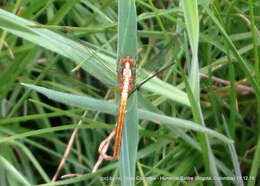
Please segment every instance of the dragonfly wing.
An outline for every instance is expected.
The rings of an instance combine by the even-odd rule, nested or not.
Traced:
[[[75,62],[79,65],[75,68],[76,70],[79,66],[80,67],[101,81],[105,84],[111,87],[117,87],[118,85],[116,67],[116,61],[115,56],[114,56],[110,53],[106,52],[105,53],[103,49],[99,49],[98,47],[88,43],[80,40],[78,41],[73,41],[68,44],[73,45],[70,47],[72,47],[77,50],[78,56],[80,60],[80,61]]]
[[[172,57],[171,52],[169,49],[169,45],[159,50],[157,49],[152,49],[155,51],[150,53],[152,53],[152,54],[142,65],[138,67],[136,74],[136,87],[155,73],[163,69],[170,64],[174,62],[172,62]],[[143,63],[142,61],[141,63]]]

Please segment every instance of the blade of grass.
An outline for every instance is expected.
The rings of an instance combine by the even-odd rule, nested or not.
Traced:
[[[42,178],[45,182],[49,182],[50,180],[50,179],[47,174],[41,166],[35,157],[29,149],[24,145],[20,143],[13,141],[11,142],[10,143],[10,144],[18,147],[25,153],[27,157],[29,157],[30,160],[34,166],[37,171],[38,171]]]
[[[27,65],[28,64],[32,62],[32,61],[35,57],[36,53],[35,54],[36,48],[34,47],[31,51],[25,54],[23,54],[16,58],[7,70],[1,75],[0,80],[0,90],[1,94],[0,96],[0,100],[4,99],[9,91],[12,87],[20,74],[24,71]],[[7,82],[9,83],[4,83]]]
[[[232,162],[234,167],[235,173],[236,178],[238,178],[242,177],[241,171],[240,169],[240,165],[238,159],[238,158],[234,144],[228,144],[228,147]],[[224,126],[226,132],[229,137],[232,137],[228,129],[227,123],[225,118],[222,114],[222,118]],[[236,185],[243,186],[244,186],[244,184],[243,180],[239,179],[236,179],[234,180],[236,184]]]
[[[236,104],[235,79],[235,73],[233,64],[231,59],[230,50],[226,42],[227,41],[224,41],[224,45],[226,49],[227,58],[228,62],[229,73],[230,87],[230,113],[229,126],[230,134],[233,139],[235,139],[235,120]],[[221,15],[220,14],[220,8],[218,3],[216,3],[216,13],[219,20],[225,30],[227,30],[227,28],[225,28],[225,25],[224,20],[223,20]]]
[[[254,48],[254,52],[255,68],[256,83],[259,85],[260,83],[260,73],[259,56],[258,51],[259,53],[259,48],[257,45],[256,29],[255,24],[254,9],[253,2],[252,0],[248,0],[248,2],[250,10],[250,19],[251,23],[250,26],[252,35],[252,39]],[[260,102],[259,95],[258,98],[258,139],[256,147],[256,152],[255,152],[252,164],[249,175],[251,177],[257,177],[257,175],[260,165],[260,105],[259,107]],[[255,185],[256,179],[251,180],[251,178],[248,182],[248,186],[251,186]]]
[[[66,104],[71,106],[78,107],[82,108],[86,110],[98,110],[98,111],[111,114],[116,115],[117,113],[116,105],[105,101],[92,98],[85,97],[73,95],[56,91],[49,89],[33,85],[27,84],[22,84],[27,87],[43,94],[52,100]],[[170,117],[150,112],[142,109],[138,109],[137,114],[138,112],[138,118],[158,123],[168,124],[174,127],[178,127],[199,132],[204,133],[217,138],[225,143],[233,143],[233,140],[228,138],[221,134],[215,131],[188,120],[180,119],[174,117]],[[66,112],[63,113],[66,114]]]
[[[0,41],[0,55],[2,51],[3,44],[7,35],[7,31],[5,31],[1,34]],[[20,5],[21,4],[21,0],[17,0],[14,8],[13,9],[12,13],[15,13]]]
[[[252,40],[254,48],[254,53],[255,67],[256,81],[259,85],[260,81],[260,74],[259,69],[260,71],[259,60],[258,49],[257,42],[256,29],[255,24],[254,9],[253,2],[252,0],[248,0],[249,7],[250,13],[250,25],[252,36]]]
[[[18,170],[11,164],[10,164],[8,160],[7,160],[2,156],[0,156],[0,163],[1,167],[5,168],[8,172],[10,177],[11,175],[12,179],[14,179],[21,183],[23,185],[27,186],[31,186],[31,185],[24,176],[20,174]]]
[[[55,17],[54,15],[52,20],[47,23],[52,25],[53,23],[54,25],[57,24],[62,21],[64,17],[70,10],[79,0],[69,0],[71,1],[66,1],[66,3],[64,3],[62,7],[57,11],[55,13]]]
[[[3,138],[0,139],[0,143],[9,142],[15,139],[22,139],[26,137],[33,136],[35,136],[40,135],[57,131],[69,130],[73,130],[75,128],[80,128],[78,129],[85,128],[102,128],[111,129],[112,127],[108,125],[104,124],[100,124],[94,123],[96,124],[90,124],[88,125],[84,124],[80,126],[76,126],[72,124],[68,125],[65,125],[57,127],[50,127],[42,129],[32,131],[28,132],[25,132],[13,135],[9,137]],[[0,127],[0,130],[3,131],[6,129],[4,127]]]
[[[127,110],[125,118],[122,143],[121,147],[120,164],[120,172],[121,184],[126,186],[129,185],[129,186],[134,185],[135,172],[136,164],[137,151],[138,139],[138,128],[137,105],[137,95],[135,91],[128,101],[127,106]],[[131,56],[135,59],[137,56],[137,20],[136,9],[134,0],[127,0],[129,1],[122,0],[118,0],[118,41],[117,52],[118,60],[125,56]]]
[[[198,57],[199,32],[199,23],[198,10],[197,1],[195,0],[189,1],[191,0],[183,0],[184,12],[185,21],[191,47],[192,51],[192,61],[191,68],[189,76],[189,80],[188,82],[183,71],[181,69],[184,80],[188,94],[189,99],[191,104],[193,115],[195,121],[205,127],[205,122],[203,116],[200,104],[200,79]],[[210,144],[207,134],[203,135],[204,134],[199,134],[199,139],[202,150],[202,154],[205,168],[206,170],[206,174],[215,177],[219,176],[216,165],[215,160]],[[219,179],[214,180],[216,185],[223,185]],[[207,182],[211,185],[213,183]]]

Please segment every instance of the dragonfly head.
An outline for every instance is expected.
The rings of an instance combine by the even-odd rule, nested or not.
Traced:
[[[131,67],[135,67],[136,65],[136,61],[133,57],[129,56],[124,56],[126,57],[121,58],[119,64],[121,67],[125,67],[125,64],[128,62],[129,63]]]

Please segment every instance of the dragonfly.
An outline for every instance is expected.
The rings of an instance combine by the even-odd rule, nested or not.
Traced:
[[[143,84],[160,73],[172,66],[174,64],[170,64],[166,66],[149,77],[144,81],[136,87],[134,89],[135,75],[136,65],[136,61],[133,57],[129,56],[124,56],[126,57],[121,58],[118,65],[119,65],[119,69],[118,74],[119,72],[119,81],[120,99],[118,115],[116,130],[115,134],[115,138],[113,155],[112,159],[117,159],[120,153],[121,144],[122,136],[122,131],[124,124],[124,120],[125,116],[128,97],[136,90],[140,88]]]
[[[137,68],[137,62],[136,58],[129,56],[125,56],[118,60],[117,66],[118,80],[118,85],[120,93],[119,107],[118,111],[117,122],[115,132],[115,137],[113,151],[113,155],[111,156],[104,154],[102,156],[107,160],[114,160],[118,159],[120,153],[122,137],[122,133],[125,119],[127,104],[129,96],[135,91],[137,90],[144,84],[148,81],[164,71],[173,65],[175,63],[171,63],[162,67],[157,71],[151,75],[141,68]],[[90,50],[91,46],[89,43],[82,41],[81,42],[89,51],[89,59],[94,58],[96,62],[104,66],[107,71],[113,72],[114,70],[110,68],[108,64],[98,56],[97,52]],[[141,82],[135,85],[136,81],[136,75],[141,77],[138,77]],[[100,155],[103,152],[99,151]],[[136,72],[137,69],[139,70]]]
[[[131,92],[132,91],[135,78],[136,60],[130,56],[126,56],[119,60],[119,72],[118,70],[119,76],[119,83],[120,97],[119,110],[117,122],[115,137],[114,150],[113,155],[113,159],[117,159],[119,155],[120,151],[122,136],[122,132],[126,110],[127,103],[128,97]]]

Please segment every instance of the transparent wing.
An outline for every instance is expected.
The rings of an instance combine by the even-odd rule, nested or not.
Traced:
[[[77,65],[77,67],[73,69],[75,70],[79,68],[79,67],[83,69],[101,81],[105,84],[112,87],[116,87],[118,84],[116,68],[116,59],[115,55],[111,52],[106,51],[103,49],[87,42],[72,38],[74,39],[68,38],[70,39],[66,39],[66,44],[68,44],[73,49],[74,55],[76,51],[78,61],[76,61]]]
[[[66,55],[73,56],[72,59],[78,59],[75,61],[78,65],[76,69],[80,67],[101,81],[105,84],[112,87],[117,87],[118,85],[117,64],[116,59],[116,55],[113,53],[89,43],[78,39],[71,39],[67,34],[63,40],[63,45],[64,43],[67,51],[71,50],[72,52]],[[154,47],[150,47],[150,51],[148,55],[142,51],[141,55],[142,55],[141,59],[137,65],[136,80],[135,82],[137,86],[139,84],[154,73],[165,67],[167,64],[171,63],[170,59],[172,58],[171,55],[169,43],[168,45],[163,42],[161,42]],[[149,56],[147,58],[144,56]]]
[[[141,59],[138,63],[139,63],[138,66],[136,73],[136,81],[135,83],[137,87],[140,84],[155,73],[168,66],[168,65],[173,63],[172,58],[172,56],[169,44],[168,45],[162,44],[162,46],[152,47],[151,51],[149,52],[149,56],[148,58],[144,58],[144,60]]]
[[[87,50],[89,50],[89,55],[86,60],[81,63],[85,64],[84,63],[88,64],[87,63],[92,60],[102,66],[102,70],[107,72],[106,73],[110,76],[109,78],[111,78],[111,74],[114,82],[115,81],[116,82],[112,84],[117,84],[117,73],[116,69],[117,69],[116,55],[110,52],[109,52],[102,48],[96,46],[87,42],[80,40],[81,44],[86,47]]]

